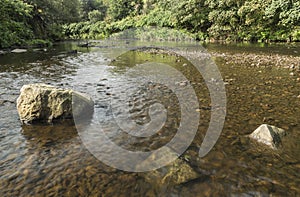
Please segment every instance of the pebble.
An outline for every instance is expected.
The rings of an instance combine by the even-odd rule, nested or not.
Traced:
[[[183,81],[181,82],[177,82],[176,85],[183,86],[181,87],[186,86],[188,85],[188,81]]]
[[[299,95],[296,97],[300,99],[300,95]]]
[[[290,69],[294,69],[295,67],[295,65],[293,63],[290,67]]]
[[[23,173],[26,177],[29,173],[29,170],[27,169],[26,168],[23,172]]]
[[[290,76],[294,76],[295,75],[292,71],[290,74]]]

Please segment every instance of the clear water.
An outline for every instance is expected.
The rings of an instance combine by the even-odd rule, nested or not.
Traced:
[[[20,54],[9,54],[0,56],[0,196],[151,196],[270,196],[300,196],[300,114],[300,83],[297,79],[300,73],[286,68],[273,66],[251,66],[253,62],[243,62],[226,57],[241,53],[270,58],[274,55],[286,58],[299,57],[300,45],[226,45],[212,44],[204,46],[212,53],[226,84],[227,99],[228,99],[226,120],[222,134],[212,151],[204,158],[198,158],[198,151],[210,120],[210,101],[207,88],[200,76],[190,70],[190,66],[182,67],[182,62],[177,62],[170,58],[165,58],[174,68],[178,69],[191,81],[200,102],[200,122],[197,134],[189,149],[181,156],[200,176],[196,179],[180,184],[164,183],[157,177],[150,181],[151,173],[131,173],[114,169],[97,160],[84,146],[74,125],[68,123],[53,125],[21,126],[15,105],[21,86],[30,83],[45,83],[64,88],[71,88],[90,94],[95,102],[95,117],[102,121],[112,139],[119,145],[131,150],[152,150],[162,146],[172,139],[180,123],[178,102],[172,93],[165,87],[149,83],[137,90],[136,94],[127,98],[131,103],[131,113],[135,121],[141,125],[149,122],[148,107],[155,101],[159,101],[170,108],[167,121],[160,134],[152,137],[140,139],[121,134],[110,125],[111,121],[107,115],[109,96],[119,97],[126,89],[136,88],[131,78],[122,78],[122,71],[137,63],[136,56],[131,53],[126,54],[112,63],[110,58],[116,51],[109,48],[87,49],[76,49],[76,43],[64,43],[46,52],[31,52]],[[263,123],[271,124],[285,129],[288,133],[278,151],[271,150],[252,141],[246,136]],[[64,53],[75,49],[79,50],[78,54]],[[151,57],[144,54],[138,57],[144,60]],[[300,62],[294,62],[296,66]]]

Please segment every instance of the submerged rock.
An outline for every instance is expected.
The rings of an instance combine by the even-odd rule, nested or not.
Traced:
[[[283,129],[270,125],[264,124],[259,127],[252,133],[251,133],[249,137],[274,149],[279,148],[277,147],[281,144],[281,140],[284,135],[286,135],[286,133]]]
[[[71,119],[75,116],[85,117],[89,117],[93,112],[94,103],[91,98],[81,93],[71,90],[60,89],[53,86],[48,85],[44,84],[28,84],[30,85],[25,85],[20,89],[21,94],[17,100],[17,107],[21,122],[26,124],[30,123],[41,122],[46,122],[50,123],[54,120]]]
[[[25,49],[15,49],[10,52],[15,53],[23,53],[28,51]]]
[[[150,182],[154,180],[159,180],[160,185],[161,184],[173,184],[178,185],[198,178],[200,176],[199,175],[189,164],[182,160],[178,158],[174,163],[168,166],[161,169],[156,170],[152,172],[150,172],[146,178]]]
[[[185,161],[179,158],[178,157],[175,161],[168,165],[158,169],[144,173],[143,175],[146,181],[153,184],[158,184],[158,186],[167,185],[171,184],[174,185],[178,185],[199,178],[200,175]],[[150,163],[141,163],[139,167],[145,165],[152,165],[150,160],[153,159],[160,158],[161,160],[165,160],[172,156],[176,156],[178,155],[170,150],[169,150],[167,154],[168,155],[159,155],[155,153],[154,153],[148,157],[151,158],[148,162],[150,162]]]

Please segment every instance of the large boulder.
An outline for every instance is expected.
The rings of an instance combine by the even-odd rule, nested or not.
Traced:
[[[90,116],[92,114],[94,107],[94,103],[91,98],[81,93],[72,90],[56,88],[52,86],[44,84],[29,84],[22,87],[20,91],[21,93],[17,100],[17,107],[21,122],[26,124],[30,124],[38,122],[46,122],[51,123],[55,120],[69,119],[73,119],[75,116],[86,117]]]
[[[274,149],[278,148],[278,147],[281,143],[281,141],[282,137],[286,135],[286,134],[285,130],[276,127],[271,125],[264,124],[259,127],[252,133],[251,133],[249,137]]]

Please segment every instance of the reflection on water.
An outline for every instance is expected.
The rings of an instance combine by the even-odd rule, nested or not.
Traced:
[[[185,161],[199,174],[199,178],[179,185],[170,183],[158,184],[163,181],[152,174],[123,172],[109,167],[97,160],[83,145],[73,124],[51,125],[21,126],[17,114],[15,101],[23,84],[41,82],[67,88],[71,88],[90,94],[95,102],[95,117],[107,128],[106,133],[118,144],[129,149],[151,150],[162,146],[172,138],[178,127],[180,114],[176,98],[168,88],[154,83],[147,83],[137,89],[129,78],[121,79],[122,69],[126,69],[141,60],[163,57],[157,57],[128,55],[116,60],[115,64],[109,64],[112,51],[108,48],[94,49],[89,52],[85,51],[70,55],[62,52],[75,49],[72,45],[58,47],[46,52],[33,52],[22,54],[11,54],[0,57],[0,177],[0,196],[79,196],[129,196],[159,196],[163,195],[170,196],[265,196],[269,194],[277,196],[296,196],[300,194],[299,186],[300,156],[300,119],[300,99],[296,97],[300,94],[300,84],[297,80],[300,76],[297,71],[293,77],[288,69],[272,67],[255,67],[227,62],[220,56],[215,59],[225,81],[228,98],[228,111],[223,132],[215,147],[205,158],[198,158],[198,152],[210,119],[210,100],[206,86],[201,78],[189,65],[183,66],[184,62],[177,62],[172,59],[163,58],[187,77],[194,88],[200,102],[200,123],[197,135],[191,146],[180,159]],[[127,135],[119,133],[117,129],[112,129],[108,115],[111,96],[118,98],[126,89],[136,88],[136,92],[128,98],[131,109],[132,118],[139,124],[149,123],[148,107],[157,100],[169,109],[167,122],[161,132],[150,138],[131,138]],[[286,129],[288,134],[283,140],[283,146],[277,151],[270,150],[248,139],[247,135],[264,122]],[[296,51],[300,51],[300,47],[296,45],[286,46],[276,45],[260,47],[254,46],[241,46],[210,45],[206,47],[215,52],[228,52],[233,53],[243,51],[263,54],[268,53],[291,54],[297,56]],[[149,177],[155,178],[149,182]]]

